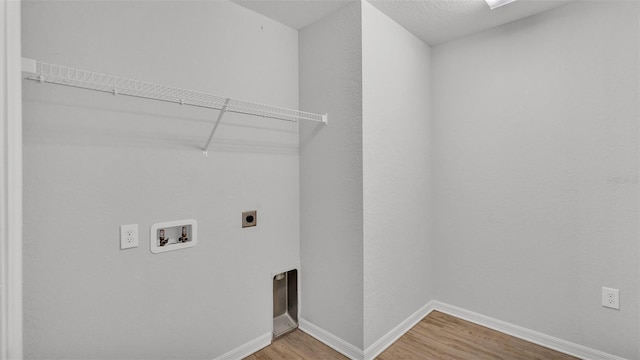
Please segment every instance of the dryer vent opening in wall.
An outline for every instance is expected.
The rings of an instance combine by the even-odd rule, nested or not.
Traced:
[[[298,303],[297,280],[297,271],[296,269],[277,274],[273,278],[273,335],[274,339],[291,331],[298,327]]]

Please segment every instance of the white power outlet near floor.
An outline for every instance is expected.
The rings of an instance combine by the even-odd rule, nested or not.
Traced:
[[[602,306],[615,309],[619,309],[619,291],[620,290],[611,288],[603,287],[602,290]]]
[[[134,248],[139,246],[138,233],[138,224],[131,224],[129,225],[120,225],[120,249]]]

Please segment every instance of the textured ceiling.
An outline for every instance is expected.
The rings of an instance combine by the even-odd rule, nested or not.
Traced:
[[[409,1],[387,0],[371,0],[369,2],[398,23],[430,45],[437,45],[457,38],[475,33],[536,14],[568,3],[574,0],[519,0],[491,11],[484,0],[415,0]]]
[[[519,0],[491,11],[484,0],[370,0],[369,2],[388,16],[430,45],[435,45],[504,24],[563,5],[574,0]],[[232,0],[232,1],[298,30],[307,26],[319,20],[342,7],[357,0]]]
[[[331,13],[348,4],[358,0],[232,0],[233,2],[273,19],[297,30],[301,29],[325,17]]]

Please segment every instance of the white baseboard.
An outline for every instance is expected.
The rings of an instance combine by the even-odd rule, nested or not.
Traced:
[[[257,338],[230,351],[216,358],[215,360],[240,360],[254,353],[271,344],[272,337],[272,333],[267,333]]]
[[[370,346],[365,349],[364,356],[364,360],[373,360],[394,343],[425,317],[434,310],[433,301],[430,301],[425,305],[410,316]]]
[[[344,340],[327,331],[304,319],[300,319],[299,324],[299,329],[320,341],[340,353],[353,360],[362,360],[364,357],[364,352],[360,349]]]
[[[554,337],[493,318],[464,309],[437,301],[432,301],[435,310],[506,334],[533,343],[585,360],[625,360],[623,358]]]
[[[500,332],[511,336],[585,360],[625,360],[624,358],[580,345],[516,325],[438,301],[432,300],[387,333],[364,351],[314,324],[304,319],[299,320],[299,329],[352,360],[373,360],[405,334],[414,326],[430,313],[435,310]],[[214,360],[239,360],[271,344],[271,333],[266,334],[219,357]]]

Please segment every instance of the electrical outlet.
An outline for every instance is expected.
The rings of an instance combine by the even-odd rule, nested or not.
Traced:
[[[129,225],[124,225],[120,226],[120,249],[134,248],[139,246],[138,233],[138,224],[131,224]]]
[[[605,287],[603,287],[602,290],[602,306],[615,309],[619,309],[619,290]]]
[[[257,210],[254,210],[250,211],[246,211],[242,213],[242,228],[251,227],[255,227],[257,224]]]

